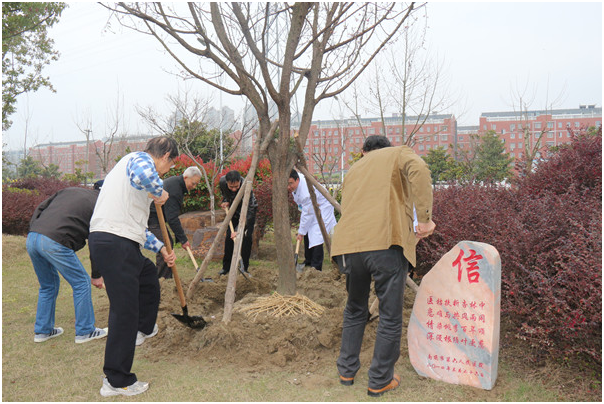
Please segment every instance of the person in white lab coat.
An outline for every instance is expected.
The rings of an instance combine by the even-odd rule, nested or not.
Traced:
[[[300,211],[300,223],[297,236],[297,240],[304,239],[305,249],[305,259],[304,266],[309,266],[321,271],[324,256],[323,245],[324,240],[321,231],[312,203],[304,175],[292,169],[288,182],[288,189],[293,195],[294,200],[297,204]],[[315,189],[315,195],[327,233],[330,233],[333,228],[336,224],[336,220],[334,214],[334,209],[330,202],[319,192]]]

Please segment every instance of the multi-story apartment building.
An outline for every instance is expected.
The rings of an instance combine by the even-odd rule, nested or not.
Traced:
[[[315,176],[340,176],[348,170],[354,153],[360,152],[365,138],[370,135],[381,134],[387,136],[393,145],[409,144],[419,156],[426,156],[431,150],[441,147],[453,156],[459,156],[458,152],[471,149],[476,143],[472,135],[482,135],[492,129],[504,142],[507,151],[515,160],[522,157],[525,141],[532,147],[537,145],[542,154],[548,147],[570,142],[570,131],[602,126],[602,108],[597,108],[593,105],[585,105],[575,109],[496,112],[481,113],[479,125],[458,127],[455,116],[451,114],[441,114],[424,117],[406,117],[404,125],[399,114],[383,118],[355,118],[336,120],[320,120],[313,122],[304,149],[309,171]],[[77,167],[77,162],[87,162],[81,168],[95,173],[95,178],[102,178],[114,166],[116,157],[124,155],[127,150],[143,150],[147,141],[152,136],[130,136],[114,141],[110,151],[107,144],[97,140],[89,143],[85,141],[42,144],[30,149],[30,156],[46,165],[52,163],[59,166],[62,173],[73,173]],[[235,139],[237,145],[234,157],[245,157],[250,154],[256,140],[257,132],[247,130],[242,140],[242,132],[238,130],[227,135]],[[296,128],[295,122],[291,127]]]
[[[94,179],[103,178],[106,174],[116,163],[116,158],[125,155],[128,150],[134,151],[143,150],[147,141],[152,136],[132,136],[128,137],[120,137],[112,142],[99,140],[66,142],[39,144],[29,149],[29,155],[35,160],[39,161],[44,167],[53,164],[58,166],[60,172],[73,174],[78,167],[85,172],[94,172]]]
[[[478,134],[481,135],[490,130],[495,131],[500,138],[504,141],[506,149],[510,156],[517,159],[521,158],[527,145],[529,150],[537,149],[543,157],[548,148],[569,142],[571,134],[575,131],[592,127],[601,127],[602,119],[602,108],[597,108],[593,105],[582,105],[577,109],[539,110],[529,111],[491,112],[481,114],[479,122]]]
[[[312,174],[340,174],[349,170],[349,163],[353,157],[351,153],[360,153],[365,137],[378,134],[384,135],[396,146],[406,144],[410,144],[419,155],[425,155],[432,149],[440,147],[448,148],[450,144],[455,144],[456,122],[454,115],[434,115],[426,117],[408,117],[403,125],[402,118],[397,113],[390,117],[380,118],[354,118],[339,120],[319,121],[313,122],[304,150],[309,170]]]

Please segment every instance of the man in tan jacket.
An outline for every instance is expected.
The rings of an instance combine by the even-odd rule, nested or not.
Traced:
[[[431,235],[435,227],[432,217],[432,191],[430,171],[425,162],[407,146],[392,147],[385,136],[369,136],[363,145],[363,156],[350,170],[345,177],[342,190],[342,215],[334,231],[331,254],[346,277],[348,299],[344,312],[341,350],[337,363],[341,384],[352,385],[360,364],[359,356],[366,322],[368,317],[368,299],[373,276],[380,314],[373,359],[368,372],[369,378],[368,395],[376,397],[399,386],[400,378],[394,371],[394,366],[400,355],[400,344],[402,329],[403,294],[409,263],[415,265],[415,247],[418,239]],[[418,222],[414,229],[413,220],[413,208],[415,204]]]

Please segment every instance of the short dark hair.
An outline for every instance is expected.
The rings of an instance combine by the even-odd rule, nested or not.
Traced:
[[[93,188],[95,190],[100,190],[104,182],[104,180],[98,180],[98,181],[94,183]]]
[[[227,173],[225,177],[227,182],[241,182],[242,177],[241,176],[240,172],[235,170],[232,170]]]
[[[297,180],[299,179],[299,175],[297,171],[294,169],[292,169],[290,173],[289,178],[291,178],[295,180]]]
[[[391,147],[391,144],[387,137],[380,135],[372,135],[367,137],[363,145],[362,151],[367,152],[374,150],[380,149],[386,147]]]
[[[163,136],[151,138],[147,143],[144,151],[149,154],[156,158],[161,158],[166,153],[170,153],[169,158],[173,159],[179,156],[177,143],[174,139]]]

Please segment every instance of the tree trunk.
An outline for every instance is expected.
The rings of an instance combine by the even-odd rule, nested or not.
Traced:
[[[272,194],[273,220],[275,235],[275,242],[277,254],[277,261],[279,268],[279,274],[277,288],[277,292],[283,295],[294,295],[296,292],[296,276],[293,259],[293,254],[291,228],[289,214],[289,208],[287,184],[289,176],[289,172],[287,172],[285,161],[283,161],[283,168],[279,169],[273,168]],[[285,155],[282,159],[285,160]]]

